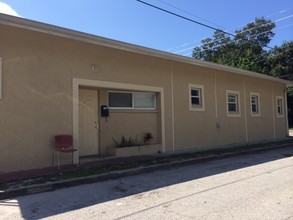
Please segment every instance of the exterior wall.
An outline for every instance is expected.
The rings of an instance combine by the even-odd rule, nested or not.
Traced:
[[[110,110],[110,117],[107,119],[100,117],[100,140],[101,154],[106,155],[113,152],[115,145],[113,138],[118,142],[119,142],[122,135],[127,138],[131,138],[136,139],[143,144],[143,138],[146,133],[151,133],[154,138],[150,142],[150,144],[161,144],[160,119],[159,113],[160,107],[155,110]],[[100,97],[101,103],[107,104],[107,90],[103,89],[105,90],[100,90]]]
[[[0,32],[0,42],[6,42],[0,44],[0,57],[3,57],[3,97],[0,101],[0,131],[1,147],[6,150],[0,156],[0,172],[46,167],[51,166],[51,140],[55,134],[71,134],[73,125],[72,116],[73,103],[72,96],[72,79],[76,78],[161,87],[165,88],[166,107],[170,108],[170,78],[169,74],[170,68],[170,62],[128,52],[112,49],[48,35],[1,25]],[[147,120],[146,129],[152,131],[157,140],[153,141],[161,142],[159,138],[158,126],[154,121],[159,118],[158,113],[145,114],[146,118],[141,120],[141,124]],[[113,135],[108,133],[109,140],[105,140],[105,135],[101,132],[101,144],[110,145],[113,137],[119,134],[113,129]],[[166,117],[166,136],[171,137],[170,114],[164,113]],[[99,73],[93,73],[90,66],[95,62],[102,68]],[[121,113],[113,112],[112,119],[119,118],[123,124],[126,120],[126,115],[121,118]],[[134,116],[134,122],[139,120],[139,112]],[[66,161],[62,158],[63,162],[67,163],[71,160],[69,155]],[[109,120],[107,124],[112,124],[114,120]],[[168,137],[165,144],[170,145],[169,141]],[[126,130],[125,135],[132,133]],[[141,135],[141,127],[137,133]],[[128,127],[133,128],[129,123]]]
[[[271,139],[278,139],[286,137],[286,121],[285,117],[277,117],[276,110],[276,96],[284,97],[285,85],[274,83],[267,80],[257,79],[216,70],[178,63],[174,65],[174,87],[175,137],[175,142],[176,150],[183,150],[188,149],[192,146],[198,148],[202,148],[244,143],[261,141]],[[204,86],[205,111],[190,111],[189,106],[188,83]],[[227,115],[227,107],[226,90],[238,91],[240,95],[240,117],[231,117]],[[250,93],[258,93],[260,98],[260,116],[251,116],[251,112]]]
[[[241,117],[227,117],[226,96],[226,90],[236,90],[243,94],[243,77],[231,73],[217,72],[215,70],[187,65],[178,64],[178,73],[173,80],[177,82],[174,90],[176,95],[174,96],[175,104],[175,126],[176,148],[182,150],[192,146],[201,148],[211,146],[217,146],[245,142],[245,121],[242,113]],[[188,83],[190,83],[204,86],[205,111],[189,111],[188,102],[189,104],[188,92]],[[243,112],[243,98],[240,96],[240,104],[241,112]],[[221,128],[217,128],[217,122]]]
[[[246,87],[246,94],[245,92],[247,103],[246,111],[247,113],[248,135],[248,140],[254,140],[265,139],[269,136],[274,138],[274,129],[273,125],[274,123],[273,119],[274,113],[273,111],[274,105],[272,98],[272,84],[269,82],[265,82],[259,83],[252,79],[246,79],[245,83]],[[251,114],[250,97],[250,92],[258,93],[260,96],[260,116],[254,116]],[[267,107],[270,106],[271,108]]]
[[[285,100],[286,100],[284,96],[285,87],[281,85],[275,84],[273,86],[272,99],[273,97],[274,108],[275,122],[275,134],[276,138],[281,138],[287,135],[288,129],[287,131],[286,112],[286,107],[284,106],[288,104],[287,103],[285,104]],[[276,100],[276,96],[279,96],[283,98],[283,116],[280,117],[276,116],[276,107],[277,105]]]
[[[200,147],[212,145],[214,140],[214,135],[216,131],[215,126],[216,120],[214,94],[215,96],[214,85],[214,72],[211,70],[199,67],[192,67],[194,66],[176,63],[174,66],[174,113],[175,117],[174,118],[175,123],[174,130],[175,142],[176,150],[181,150],[193,147]],[[188,83],[190,83],[204,86],[205,111],[189,111],[189,94]],[[205,138],[210,136],[213,135],[213,138]]]
[[[160,106],[158,97],[158,108],[154,111],[127,111],[111,110],[109,120],[100,119],[100,139],[101,153],[106,154],[113,145],[112,137],[119,139],[121,135],[134,137],[141,136],[146,132],[151,132],[154,136],[153,144],[160,144],[165,143],[165,150],[170,152],[176,150],[195,149],[276,138],[284,138],[286,134],[286,122],[285,117],[276,117],[276,96],[284,96],[285,85],[271,81],[247,77],[241,75],[203,67],[175,62],[167,60],[63,38],[41,33],[0,25],[0,54],[3,64],[3,93],[0,102],[0,136],[2,152],[0,156],[0,173],[12,171],[46,167],[51,166],[51,140],[55,134],[73,133],[73,101],[73,78],[84,79],[102,82],[114,82],[142,86],[162,88],[164,92],[164,106]],[[205,111],[189,111],[188,83],[196,84],[204,86]],[[236,90],[240,92],[240,99],[241,117],[227,117],[226,90]],[[250,92],[260,93],[261,114],[258,118],[250,116],[250,106],[249,96]],[[112,88],[96,88],[99,92],[99,105],[107,104],[106,92]],[[96,73],[91,70],[92,63],[100,65],[100,71]],[[69,155],[66,159],[62,158],[63,163],[68,163],[70,159]],[[163,141],[161,130],[163,126],[165,138]],[[162,125],[160,121],[163,116],[165,120]]]

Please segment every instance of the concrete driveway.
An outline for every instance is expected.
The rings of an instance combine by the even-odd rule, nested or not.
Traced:
[[[0,219],[100,219],[201,219],[293,219],[293,146],[261,153],[247,154],[234,157],[209,161],[204,163],[157,171],[116,180],[83,185],[55,191],[20,197],[13,199],[0,201]]]

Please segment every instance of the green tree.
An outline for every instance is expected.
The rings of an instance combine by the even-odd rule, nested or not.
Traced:
[[[271,75],[277,77],[284,79],[291,80],[293,80],[293,41],[288,41],[290,42],[285,42],[279,47],[274,47],[269,53],[268,59],[268,63],[270,64]]]
[[[213,38],[207,38],[201,41],[202,45],[198,47],[194,48],[193,53],[194,58],[208,61],[240,68],[257,72],[263,73],[267,73],[270,67],[267,61],[269,54],[265,48],[267,47],[274,35],[273,31],[272,31],[275,26],[274,22],[265,19],[262,17],[260,18],[256,18],[255,21],[248,24],[243,28],[241,30],[237,30],[232,36],[224,32],[219,30],[214,32]]]
[[[276,46],[272,48],[267,47],[275,34],[272,31],[275,26],[274,22],[261,18],[256,18],[255,21],[248,24],[241,30],[237,30],[233,36],[230,35],[219,30],[214,32],[213,37],[204,39],[201,46],[194,48],[193,53],[194,58],[208,61],[226,65],[256,72],[269,75],[276,77],[293,81],[293,41],[285,42],[280,46]],[[288,108],[289,110],[288,115],[290,127],[293,127],[293,89],[291,88],[288,92]]]

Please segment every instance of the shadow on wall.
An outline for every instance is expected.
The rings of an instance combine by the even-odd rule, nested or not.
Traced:
[[[127,196],[136,195],[135,199],[139,199],[145,192],[202,178],[227,172],[277,160],[282,159],[293,153],[291,148],[284,148],[282,149],[276,149],[260,153],[253,153],[227,158],[218,159],[192,165],[177,167],[166,170],[159,170],[141,175],[127,177],[118,179],[72,187],[51,192],[36,194],[28,196],[18,197],[17,200],[6,200],[0,202],[0,208],[12,208],[19,208],[23,219],[39,219],[54,216],[98,204],[127,197]],[[224,183],[218,182],[212,187],[221,187]],[[97,216],[102,215],[97,209]],[[110,210],[116,207],[109,207]],[[225,185],[230,184],[225,182]]]

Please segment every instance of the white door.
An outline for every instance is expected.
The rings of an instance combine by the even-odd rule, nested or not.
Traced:
[[[98,136],[98,127],[99,129],[98,120],[98,91],[91,89],[80,89],[79,92],[79,156],[99,155]]]

